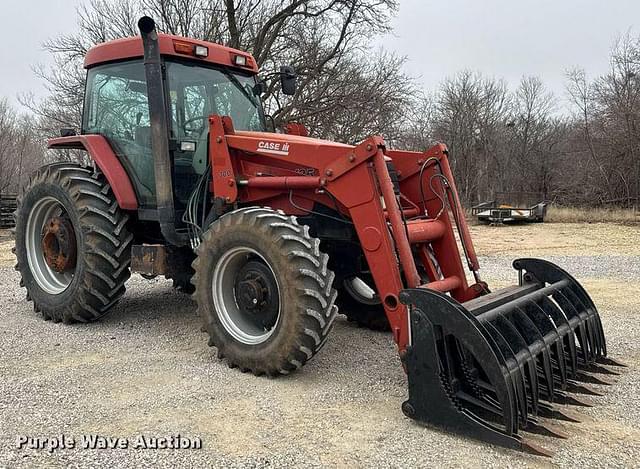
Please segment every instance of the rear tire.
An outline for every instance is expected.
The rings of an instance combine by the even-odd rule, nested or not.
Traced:
[[[109,184],[99,171],[72,163],[57,163],[42,168],[33,175],[17,201],[16,222],[16,242],[14,250],[17,260],[15,268],[21,275],[20,285],[27,289],[27,299],[33,302],[34,310],[41,313],[45,319],[65,323],[94,321],[104,316],[125,292],[125,283],[130,276],[130,247],[133,237],[126,228],[128,215],[121,211]],[[48,248],[43,247],[42,239],[46,237],[48,222],[54,218],[63,221],[68,239],[73,239],[70,260],[66,263],[52,265],[45,255],[59,248],[61,238],[52,239]]]
[[[301,367],[322,348],[333,325],[337,310],[334,304],[337,293],[332,287],[334,275],[327,267],[328,255],[319,251],[319,240],[309,235],[308,227],[299,225],[296,218],[267,208],[252,207],[236,210],[224,215],[213,223],[204,235],[193,264],[195,272],[193,279],[196,290],[194,297],[205,328],[210,337],[209,346],[217,346],[219,358],[224,358],[230,366],[259,375],[266,374],[272,376],[289,373]]]

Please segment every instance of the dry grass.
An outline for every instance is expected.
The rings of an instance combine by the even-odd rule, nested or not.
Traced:
[[[545,222],[554,223],[640,223],[640,213],[631,209],[587,208],[549,206],[547,212]]]

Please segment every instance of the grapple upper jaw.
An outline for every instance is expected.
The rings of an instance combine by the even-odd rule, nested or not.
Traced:
[[[550,262],[534,259],[517,259],[513,265],[519,272],[520,284],[479,297],[462,304],[447,295],[425,288],[402,290],[400,300],[409,306],[411,341],[404,357],[409,383],[409,398],[403,405],[404,413],[417,420],[499,445],[543,454],[541,450],[526,443],[518,434],[518,430],[557,436],[561,434],[539,422],[538,416],[562,418],[564,414],[553,407],[552,401],[578,405],[584,401],[567,394],[573,392],[590,394],[590,389],[577,382],[605,383],[595,373],[610,372],[603,366],[617,363],[606,358],[606,345],[601,322],[594,304],[580,284],[566,272]]]

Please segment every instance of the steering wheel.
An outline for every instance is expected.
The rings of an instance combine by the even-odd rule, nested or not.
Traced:
[[[185,134],[192,134],[197,132],[197,135],[201,135],[205,127],[205,123],[208,116],[203,115],[201,116],[196,116],[188,119],[184,121],[182,125],[184,130]],[[201,125],[197,126],[188,125],[197,121],[201,121]]]

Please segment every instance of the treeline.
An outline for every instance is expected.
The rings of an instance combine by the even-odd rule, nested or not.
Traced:
[[[434,94],[423,100],[419,116],[410,121],[406,136],[398,141],[419,150],[426,140],[447,142],[451,153],[459,191],[467,203],[489,200],[498,192],[539,192],[542,198],[567,205],[595,206],[638,206],[640,191],[640,37],[625,36],[612,48],[610,72],[590,81],[583,70],[575,69],[567,72],[566,98],[562,101],[548,91],[539,77],[524,77],[512,91],[504,81],[465,71],[445,80]]]
[[[20,114],[8,104],[7,100],[0,98],[0,194],[15,194],[21,186],[28,178],[45,160],[45,150],[39,129],[31,115],[25,114]]]
[[[79,127],[84,85],[83,56],[93,44],[120,37],[137,35],[136,20],[144,13],[155,18],[161,30],[173,34],[204,39],[251,51],[265,75],[278,70],[279,64],[293,64],[299,75],[297,96],[282,96],[277,80],[269,80],[264,98],[266,109],[278,126],[292,120],[306,124],[312,136],[355,143],[372,134],[382,134],[392,146],[423,150],[435,141],[447,142],[462,198],[467,204],[487,200],[497,192],[526,191],[542,193],[544,198],[566,204],[591,205],[616,204],[627,206],[637,203],[640,192],[640,69],[640,37],[625,36],[612,48],[610,73],[589,81],[580,69],[567,73],[567,97],[553,96],[538,77],[526,77],[510,87],[506,82],[466,70],[444,80],[434,93],[421,92],[415,80],[403,72],[404,59],[383,50],[371,50],[372,38],[389,32],[389,23],[399,4],[394,0],[115,0],[91,0],[78,8],[78,30],[53,39],[44,44],[55,59],[53,68],[37,70],[51,93],[41,102],[24,96],[21,101],[33,112],[26,126],[37,137],[57,134],[59,127]],[[36,147],[29,158],[44,158],[41,145]],[[19,153],[9,150],[10,159]]]

